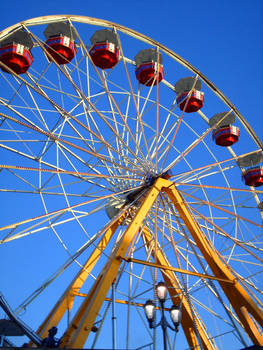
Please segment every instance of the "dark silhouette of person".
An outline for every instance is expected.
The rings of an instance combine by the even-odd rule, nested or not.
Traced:
[[[48,333],[49,333],[48,337],[43,340],[42,345],[44,347],[51,348],[55,348],[59,346],[59,339],[55,338],[55,336],[58,330],[57,331],[57,327],[53,327],[49,329]]]

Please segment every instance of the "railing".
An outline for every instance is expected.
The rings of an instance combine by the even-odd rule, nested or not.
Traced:
[[[9,306],[2,293],[0,293],[0,307],[2,307],[2,308],[9,317],[12,320],[24,331],[24,335],[25,333],[35,344],[39,346],[42,344],[42,340],[40,336],[38,335],[32,330],[21,320],[19,318],[12,310],[10,306]]]

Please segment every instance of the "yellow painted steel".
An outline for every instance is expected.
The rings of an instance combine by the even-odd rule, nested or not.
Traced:
[[[253,326],[256,320],[263,329],[263,312],[258,307],[237,279],[226,262],[209,242],[205,235],[203,234],[198,225],[192,216],[182,197],[173,183],[167,180],[162,179],[164,192],[165,192],[173,203],[198,247],[216,277],[235,282],[233,286],[229,287],[229,284],[222,281],[218,281],[225,294],[229,300],[236,313],[246,332],[253,342],[254,344],[263,346],[263,337],[258,327]]]
[[[84,265],[76,276],[62,295],[49,314],[39,328],[37,332],[42,338],[48,337],[48,330],[53,326],[57,326],[57,325],[67,310],[71,309],[73,305],[74,299],[80,289],[94,267],[98,261],[103,251],[106,247],[113,235],[116,230],[121,223],[123,219],[121,218],[111,224],[110,226],[102,237],[97,246],[93,251],[89,257]]]
[[[199,273],[191,271],[173,267],[170,265],[162,265],[155,263],[150,262],[132,258],[124,258],[123,260],[127,261],[128,262],[132,262],[148,266],[150,266],[165,270],[168,270],[181,273],[203,278],[208,279],[216,280],[219,281],[219,280],[225,282],[225,283],[234,284],[235,282],[236,281],[231,281],[226,279],[218,278],[210,275],[204,274]]]
[[[160,183],[158,180],[152,187],[147,194],[134,218],[124,233],[111,254],[108,260],[91,289],[87,297],[83,302],[71,323],[68,329],[63,336],[60,346],[61,348],[65,347],[70,348],[82,348],[84,345],[103,303],[112,284],[116,278],[122,261],[120,257],[124,258],[131,243],[138,232],[141,225],[144,219],[159,193],[161,190]]]
[[[130,305],[138,307],[144,307],[144,304],[140,303],[134,302],[129,301],[120,299],[114,299],[115,303],[123,304],[126,305]],[[80,293],[78,292],[74,294],[77,295],[81,297],[86,297],[89,295],[85,293]],[[111,302],[112,300],[111,298],[107,297],[106,296],[105,301]],[[167,308],[164,308],[165,311],[169,311],[171,309]],[[160,307],[156,306],[155,308],[158,310],[160,310]]]
[[[108,299],[107,294],[118,273],[123,259],[127,260],[126,256],[128,249],[142,225],[144,219],[160,192],[165,192],[171,200],[213,273],[215,277],[200,274],[201,279],[211,277],[217,279],[235,311],[246,332],[252,340],[254,344],[263,345],[263,338],[255,322],[263,327],[263,314],[239,282],[237,277],[224,260],[207,239],[192,216],[182,197],[174,184],[170,181],[159,177],[142,201],[141,205],[136,214],[112,252],[107,262],[85,298],[82,304],[64,335],[60,344],[60,348],[82,348],[92,328],[103,302]],[[182,297],[179,282],[167,258],[158,246],[156,247],[148,231],[143,228],[143,235],[146,245],[151,251],[156,260],[156,267],[160,268],[164,280],[168,287],[172,301],[177,305],[182,298],[182,308],[183,312],[182,327],[190,347],[200,349],[198,338],[204,350],[216,349],[215,345],[206,332],[205,327],[198,315],[193,314],[186,298]],[[67,309],[71,307],[75,295],[82,294],[78,292],[86,278],[97,261],[102,251],[106,246],[110,238],[120,224],[118,220],[109,229],[83,268],[65,292],[38,331],[43,337],[47,335],[47,330],[52,326],[57,324]]]
[[[200,317],[196,317],[196,311],[194,316],[189,304],[186,298],[182,296],[182,292],[177,278],[171,269],[161,269],[160,271],[167,286],[170,297],[172,301],[175,305],[179,305],[182,301],[182,317],[181,324],[190,348],[200,350],[198,339],[199,338],[202,344],[202,350],[213,350],[217,349],[216,345],[213,342],[208,336],[205,330],[205,326],[200,322]],[[146,244],[151,252],[152,256],[156,259],[156,263],[160,266],[171,267],[167,258],[164,253],[159,249],[158,244],[155,248],[155,242],[152,237],[148,230],[145,227],[143,230],[143,234]]]

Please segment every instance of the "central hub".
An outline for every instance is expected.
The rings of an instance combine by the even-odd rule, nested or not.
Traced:
[[[159,177],[163,178],[167,180],[171,178],[172,174],[170,170],[169,170],[159,175],[153,174],[147,174],[145,178],[144,184],[142,184],[139,188],[127,192],[121,196],[113,198],[110,199],[106,208],[106,212],[109,218],[111,219],[119,213],[126,205],[133,203],[133,207],[137,209],[139,207],[138,206],[145,197],[148,191],[145,191],[152,186]]]

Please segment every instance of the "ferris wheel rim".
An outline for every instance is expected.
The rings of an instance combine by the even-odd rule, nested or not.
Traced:
[[[150,39],[147,43],[148,38],[134,31],[128,29],[122,26],[120,26],[108,21],[93,19],[91,17],[75,16],[66,16],[60,15],[62,16],[55,16],[39,17],[31,20],[25,21],[20,23],[20,26],[30,26],[49,23],[53,22],[58,20],[63,21],[67,20],[79,22],[83,21],[83,23],[115,28],[121,32],[125,34],[132,33],[137,40],[137,35],[140,38],[144,38],[146,43],[154,46],[158,46],[161,50],[169,55],[171,51],[160,44]],[[214,85],[207,80],[207,82],[205,76],[204,76],[187,62],[183,61],[186,65],[192,72],[196,74],[196,77],[200,77],[203,81],[207,83],[208,82],[207,86],[217,95],[222,96],[221,100],[233,111],[237,114],[239,113],[231,103],[228,104],[227,100],[221,92],[214,87]],[[252,130],[245,121],[243,125],[248,132],[248,133],[256,143],[259,148],[263,145],[261,143],[257,143],[257,137],[254,133],[254,131],[250,132]],[[0,33],[0,37],[4,37],[1,35],[7,35],[13,30],[20,27],[17,25],[10,27]],[[232,192],[231,187],[226,178],[225,180],[227,189],[227,186],[232,197]],[[236,202],[232,200],[232,207],[234,211],[234,214],[236,214]],[[221,173],[225,179],[225,174],[228,172],[223,169],[220,169]],[[206,191],[204,187],[203,189],[200,182],[200,188],[202,189],[204,197],[206,197]],[[234,161],[236,157],[237,157],[234,152],[230,152]],[[207,201],[210,213],[212,204]],[[175,146],[173,146],[173,150],[177,151],[179,155],[180,155]],[[87,19],[93,23],[86,23]],[[163,210],[167,207],[163,204]],[[160,221],[161,215],[160,213],[158,220]],[[76,214],[76,220],[80,219]],[[215,162],[219,163],[218,161],[215,157]],[[193,203],[196,199],[192,198]],[[197,210],[196,217],[199,215]],[[197,175],[198,180],[199,182],[199,175]],[[241,115],[241,123],[243,117]],[[115,175],[112,175],[112,179],[113,179]],[[129,165],[126,165],[127,170]],[[178,62],[182,64],[181,60]],[[214,219],[213,218],[212,214],[209,215]],[[219,164],[219,169],[221,165]],[[257,191],[255,191],[256,196]],[[188,167],[191,169],[191,166]],[[189,67],[193,67],[190,69]],[[137,97],[136,92],[135,95]],[[128,33],[125,32],[128,31]],[[197,136],[200,137],[200,135]]]
[[[88,24],[114,28],[126,34],[142,40],[146,43],[160,48],[161,50],[186,67],[200,78],[236,115],[252,137],[257,146],[263,150],[263,144],[254,131],[248,122],[238,110],[224,94],[203,74],[186,60],[171,50],[160,43],[143,34],[122,25],[109,21],[101,19],[86,16],[76,15],[49,15],[34,18],[19,22],[18,23],[7,28],[0,32],[0,38],[7,36],[12,32],[20,27],[34,25],[45,24],[54,22],[58,21],[65,21],[82,22]]]

